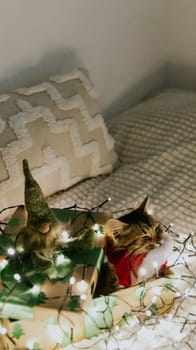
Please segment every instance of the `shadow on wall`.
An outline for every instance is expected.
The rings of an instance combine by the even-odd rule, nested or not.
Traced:
[[[0,93],[8,93],[17,88],[26,86],[27,87],[41,82],[45,80],[50,76],[56,74],[67,73],[76,68],[82,66],[73,50],[67,50],[65,51],[61,50],[57,52],[50,52],[46,54],[38,61],[33,65],[27,66],[19,69],[18,71],[10,72],[10,75],[5,77],[0,80]]]
[[[183,89],[196,90],[196,65],[189,65],[177,63],[169,63],[168,66],[168,86],[172,88],[179,88]]]
[[[61,50],[53,52],[49,52],[42,57],[42,58],[33,64],[24,66],[21,68],[12,72],[4,77],[0,78],[0,93],[8,93],[20,87],[27,87],[41,82],[48,79],[48,77],[52,75],[71,72],[74,69],[82,66],[81,61],[75,52],[71,50]],[[105,118],[108,118],[115,114],[127,109],[143,99],[147,97],[157,90],[168,86],[168,65],[164,64],[158,69],[147,75],[133,86],[131,85],[129,89],[105,109],[101,112]],[[196,77],[196,69],[195,71],[195,79]],[[172,74],[170,81],[172,81]],[[196,84],[196,78],[195,80],[195,86]]]
[[[129,108],[152,94],[157,90],[167,87],[167,75],[168,67],[166,63],[158,69],[154,71],[150,74],[146,76],[141,80],[134,86],[129,86],[131,87],[113,103],[103,111],[104,117],[108,118],[121,112]]]

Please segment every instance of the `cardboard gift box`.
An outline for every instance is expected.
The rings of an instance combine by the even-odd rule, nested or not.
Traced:
[[[170,311],[175,299],[175,291],[172,287],[172,280],[165,278],[160,278],[156,280],[147,282],[144,284],[124,289],[110,295],[92,299],[84,305],[81,311],[62,310],[59,303],[59,308],[57,307],[58,301],[55,305],[49,306],[38,306],[34,307],[33,316],[33,320],[15,320],[1,319],[1,330],[5,330],[1,332],[1,350],[24,350],[28,349],[51,350],[60,350],[64,348],[69,344],[73,342],[77,342],[85,338],[90,338],[99,334],[105,330],[109,330],[112,326],[122,325],[128,316],[133,318],[137,316],[141,321],[154,315],[161,314]]]

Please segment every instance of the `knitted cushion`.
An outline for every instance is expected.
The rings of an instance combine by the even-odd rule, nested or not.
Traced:
[[[48,196],[60,190],[65,189],[85,178],[111,172],[117,159],[114,149],[114,141],[108,132],[102,116],[97,113],[97,96],[91,83],[82,70],[76,70],[68,74],[51,77],[48,81],[32,87],[18,89],[9,95],[0,95],[0,209],[5,207],[24,202],[24,181],[22,173],[22,161],[25,157],[28,161],[33,175],[40,185],[45,195]]]

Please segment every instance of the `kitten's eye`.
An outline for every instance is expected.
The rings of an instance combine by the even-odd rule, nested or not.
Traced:
[[[117,239],[120,237],[120,233],[119,230],[117,230],[113,232],[113,234],[116,240]]]
[[[163,231],[161,225],[160,224],[156,226],[155,231],[157,235],[160,235]]]

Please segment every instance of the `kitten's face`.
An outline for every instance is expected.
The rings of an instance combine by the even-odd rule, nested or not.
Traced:
[[[106,233],[113,236],[114,242],[114,250],[117,250],[127,248],[130,255],[136,255],[142,253],[148,253],[150,250],[155,248],[163,243],[163,234],[164,230],[161,224],[154,219],[153,216],[148,214],[146,206],[147,206],[147,198],[138,208],[127,215],[123,216],[118,219],[112,219],[108,221],[107,226]]]

